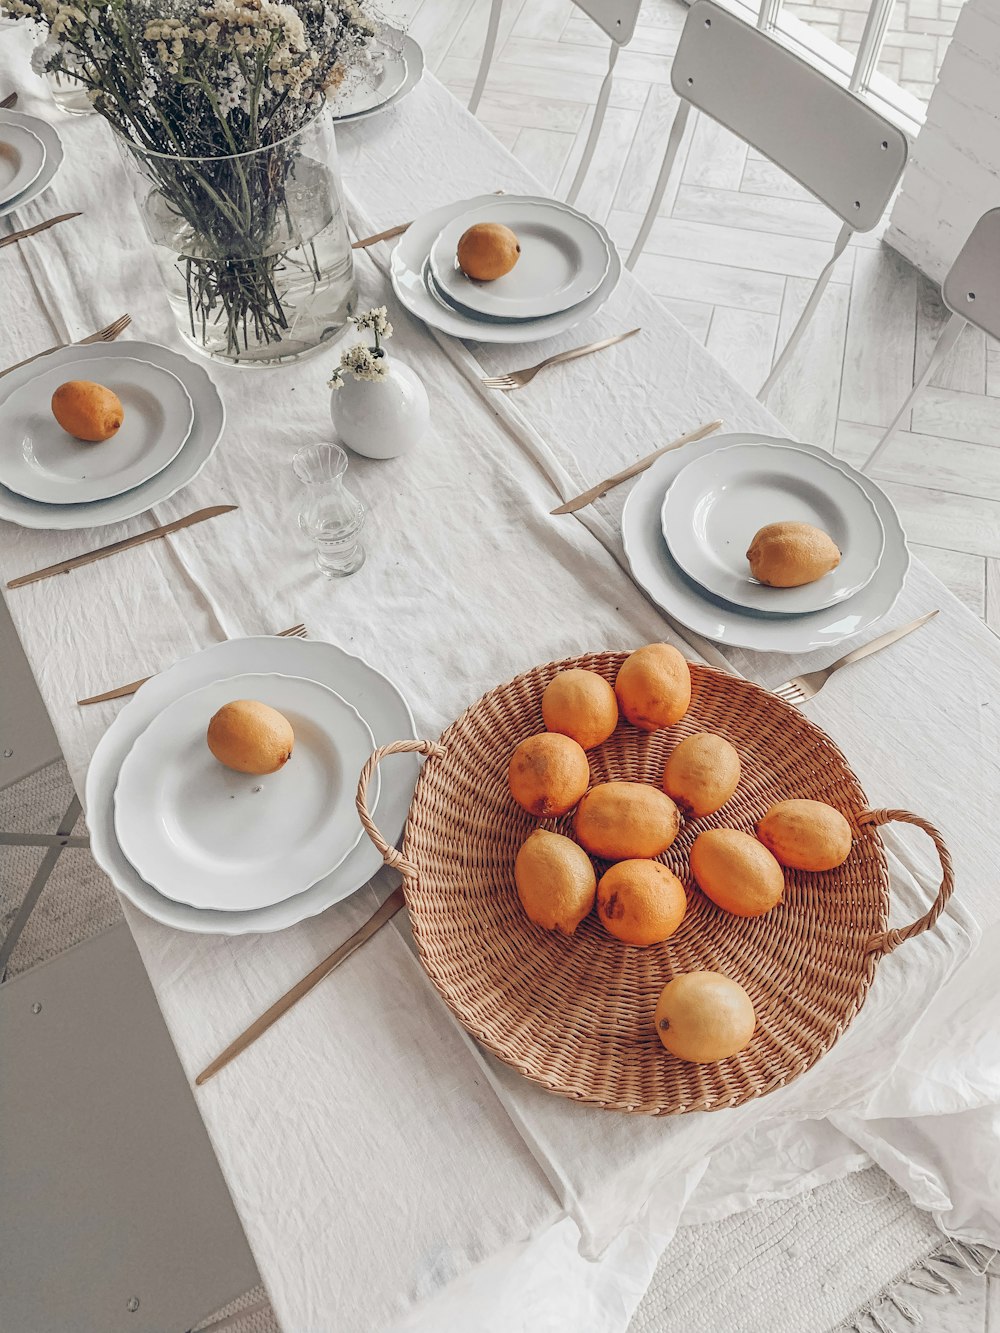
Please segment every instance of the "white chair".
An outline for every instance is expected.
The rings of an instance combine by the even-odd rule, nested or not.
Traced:
[[[599,92],[589,133],[579,165],[566,197],[568,202],[574,202],[587,175],[602,128],[610,97],[614,70],[619,52],[632,40],[642,0],[572,0],[576,7],[584,12],[611,40],[607,70]],[[495,50],[503,0],[492,0],[485,41],[477,76],[468,105],[469,112],[476,113],[485,87]]]
[[[0,1327],[13,1333],[72,1330],[76,1333],[183,1333],[259,1284],[258,1273],[205,1129],[129,931],[123,923],[0,986],[0,1121],[3,1143],[0,1160]]]
[[[880,439],[860,470],[867,472],[872,468],[911,409],[913,402],[952,349],[966,324],[971,324],[992,338],[1000,338],[1000,207],[986,212],[976,224],[946,276],[942,288],[943,302],[951,314],[940,335],[930,359],[895,418]]]
[[[0,599],[0,790],[14,784],[61,758],[61,752],[39,692],[4,603]],[[0,831],[0,846],[30,846],[44,849],[44,856],[6,935],[0,942],[0,982],[4,977],[7,964],[32,910],[45,887],[61,852],[66,846],[88,846],[88,839],[71,836],[81,811],[80,801],[74,797],[54,833],[15,833]]]
[[[872,230],[880,220],[907,161],[908,143],[904,133],[853,94],[773,39],[709,0],[695,0],[689,11],[671,70],[671,83],[680,100],[650,203],[626,263],[632,269],[644,247],[656,218],[691,109],[701,110],[774,162],[831,209],[843,222],[830,260],[820,274],[804,310],[757,396],[763,399],[783,369],[814,312],[835,265],[854,232]]]

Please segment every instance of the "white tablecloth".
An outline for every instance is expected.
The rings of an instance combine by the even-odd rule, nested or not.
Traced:
[[[907,805],[940,824],[956,856],[960,895],[940,931],[909,944],[883,963],[867,1006],[847,1038],[807,1078],[741,1111],[655,1122],[592,1111],[543,1094],[477,1053],[445,1012],[396,927],[384,931],[197,1097],[276,1311],[287,1330],[622,1329],[689,1196],[718,1207],[751,1158],[731,1157],[733,1138],[751,1130],[779,1154],[769,1180],[788,1183],[829,1152],[829,1135],[791,1137],[790,1124],[837,1108],[844,1133],[856,1132],[901,1050],[892,1115],[900,1124],[940,1110],[918,1046],[924,1009],[951,1003],[966,1014],[989,980],[959,967],[978,930],[1000,919],[995,893],[1000,645],[919,565],[891,619],[896,624],[936,604],[943,613],[915,638],[839,677],[808,709],[848,753],[874,805]],[[590,362],[540,379],[515,399],[488,398],[468,377],[468,353],[434,339],[390,300],[382,256],[358,258],[363,301],[389,302],[396,334],[389,348],[423,375],[431,397],[433,430],[413,456],[392,463],[351,460],[351,483],[371,507],[366,567],[340,585],[320,580],[296,531],[292,451],[330,433],[325,382],[333,356],[273,372],[215,370],[230,419],[221,449],[198,481],[155,513],[158,522],[213,502],[234,501],[241,509],[177,537],[8,595],[8,603],[78,786],[96,742],[118,704],[79,710],[75,698],[158,668],[220,637],[270,631],[297,620],[394,675],[410,698],[421,734],[434,736],[487,688],[537,662],[590,649],[671,638],[693,656],[718,653],[681,638],[622,572],[616,493],[583,522],[547,517],[554,501],[699,422],[721,415],[734,430],[781,430],[630,276],[600,316],[545,347],[545,352],[639,324],[644,334]],[[82,206],[86,216],[0,255],[3,363],[131,310],[139,336],[179,343],[105,126],[94,118],[58,121],[69,151],[57,183],[19,222]],[[373,889],[278,936],[227,939],[179,935],[129,909],[128,917],[182,1061],[190,1075],[371,912]],[[341,163],[357,232],[374,231],[447,199],[499,188],[538,189],[521,167],[430,78],[397,111],[340,134]],[[0,575],[5,579],[143,527],[147,520],[73,535],[0,528]],[[937,1039],[938,1079],[967,1071],[954,1115],[997,1104],[1000,1092],[972,1060],[953,1034]],[[925,848],[890,837],[896,890],[910,919],[921,911],[937,883]],[[27,69],[23,35],[3,34],[0,72],[22,91],[24,109],[55,116]],[[733,653],[730,665],[767,685],[818,662]],[[478,350],[483,370],[525,364],[535,349]],[[867,1129],[870,1149],[893,1150],[888,1134]],[[705,1175],[707,1154],[726,1143],[718,1169]],[[914,1145],[897,1151],[911,1169],[920,1157]]]

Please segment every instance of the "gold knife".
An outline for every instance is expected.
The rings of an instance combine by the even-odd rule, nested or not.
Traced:
[[[203,1084],[253,1043],[283,1015],[381,928],[405,904],[403,888],[401,884],[356,932],[281,997],[242,1033],[196,1077],[195,1084],[199,1086]]]
[[[217,505],[201,509],[185,517],[87,553],[66,560],[10,581],[6,585],[8,589],[15,589],[57,575],[67,573],[75,569],[108,557],[119,552],[156,540],[211,518],[238,509],[237,505]]]
[[[407,222],[370,236],[356,240],[352,242],[352,249],[366,249],[382,241],[387,240],[402,234],[409,229],[411,223]]]
[[[725,423],[720,419],[702,426],[678,438],[623,470],[605,479],[581,494],[565,502],[550,512],[551,516],[576,512],[597,500],[619,484],[638,475],[647,469],[663,454],[703,438],[719,429]]]
[[[82,215],[80,211],[62,214],[24,229],[0,237],[0,248],[13,244],[44,231],[62,222]]]

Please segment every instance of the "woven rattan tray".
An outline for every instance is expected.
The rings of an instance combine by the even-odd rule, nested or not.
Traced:
[[[679,725],[649,735],[622,721],[611,739],[588,753],[593,781],[640,780],[659,785],[666,756],[682,737],[707,729],[728,737],[740,753],[743,775],[737,794],[715,815],[687,823],[662,860],[685,882],[690,902],[685,920],[670,941],[646,948],[628,947],[607,935],[593,913],[570,938],[533,926],[522,910],[512,881],[515,852],[538,823],[510,797],[506,779],[509,756],[520,739],[543,729],[540,700],[545,686],[560,669],[587,667],[613,682],[626,653],[606,652],[537,667],[482,697],[435,742],[406,740],[376,750],[362,774],[357,801],[363,822],[388,862],[400,868],[413,931],[423,965],[449,1007],[474,1037],[524,1076],[554,1092],[610,1109],[659,1115],[736,1106],[784,1085],[812,1066],[840,1037],[862,1005],[881,955],[935,923],[953,888],[948,853],[934,827],[904,811],[869,811],[859,782],[835,744],[800,712],[749,681],[692,663],[692,707]],[[698,831],[718,825],[750,831],[772,802],[793,797],[822,799],[842,811],[854,827],[854,849],[844,866],[828,873],[787,872],[785,901],[763,917],[743,920],[720,911],[696,888],[688,869],[688,850]],[[653,1011],[662,988],[674,974],[703,968],[719,970],[747,988],[759,1021],[749,1048],[729,1059],[709,1066],[686,1063],[666,1053],[653,1028]],[[891,819],[917,824],[935,841],[945,874],[931,911],[905,930],[888,930],[888,872],[877,826]],[[410,809],[402,855],[383,841],[364,806],[366,786],[376,765],[390,755],[415,750],[427,755]],[[542,825],[570,834],[569,817]]]

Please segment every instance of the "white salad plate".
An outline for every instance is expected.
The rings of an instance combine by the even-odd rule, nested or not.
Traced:
[[[299,894],[263,908],[239,911],[200,910],[165,897],[143,878],[121,850],[114,828],[114,794],[122,765],[136,739],[171,702],[205,685],[243,673],[279,673],[298,676],[326,685],[355,707],[371,728],[377,746],[416,735],[410,708],[396,686],[368,663],[331,643],[278,637],[254,637],[223,642],[180,661],[148,681],[118,713],[96,747],[86,778],[86,804],[92,853],[121,894],[151,918],[173,928],[199,933],[237,935],[281,930],[312,917],[357,891],[382,867],[382,856],[365,836],[338,867]],[[417,755],[395,755],[381,767],[382,781],[376,811],[378,827],[390,844],[399,842],[420,768]]]
[[[23,125],[0,124],[0,206],[4,205],[27,189],[42,171],[45,161],[45,150],[40,137]]]
[[[40,141],[43,150],[44,160],[41,168],[31,181],[17,193],[0,203],[0,218],[5,216],[33,200],[50,185],[63,159],[63,146],[59,135],[52,125],[43,119],[8,110],[0,109],[0,140],[15,129],[26,130]]]
[[[605,277],[596,290],[574,307],[553,315],[515,322],[493,321],[452,307],[433,295],[427,284],[429,250],[441,230],[454,218],[496,203],[497,196],[490,194],[440,207],[415,220],[401,237],[392,252],[390,271],[394,291],[407,309],[430,326],[453,336],[482,343],[516,344],[540,341],[569,330],[600,309],[614,292],[622,273],[621,258],[603,228],[598,228],[608,246],[610,261]]]
[[[405,70],[405,77],[393,92],[374,104],[357,111],[341,111],[339,102],[335,100],[333,107],[333,119],[335,124],[349,125],[379,114],[395,106],[417,86],[423,74],[424,60],[422,49],[414,39],[398,30],[390,29],[393,35],[392,41],[400,43],[400,54],[393,63],[401,62]]]
[[[741,444],[696,457],[681,470],[666,493],[661,510],[661,529],[674,560],[688,576],[719,598],[745,608],[779,614],[799,614],[823,609],[851,596],[870,581],[878,567],[886,537],[873,502],[856,481],[832,462],[797,448],[773,444]],[[838,567],[813,583],[791,588],[773,588],[754,580],[745,554],[756,532],[767,524],[785,521],[804,522],[825,531],[842,553]]]
[[[224,911],[261,909],[301,892],[339,866],[358,843],[363,832],[354,801],[358,775],[374,748],[373,733],[354,707],[327,686],[308,679],[273,673],[248,673],[213,682],[170,703],[140,734],[121,767],[115,793],[115,830],[119,845],[140,875],[165,896],[195,908]],[[295,735],[291,756],[281,769],[265,776],[232,771],[213,756],[205,739],[209,722],[221,706],[235,699],[257,699],[286,715]]]
[[[834,464],[860,485],[875,507],[885,532],[885,545],[878,569],[869,583],[852,597],[829,608],[798,616],[772,615],[745,610],[716,599],[686,576],[672,557],[661,532],[661,513],[664,495],[682,469],[700,452],[708,454],[742,443],[782,445],[828,459],[826,452],[813,446],[763,435],[733,434],[696,442],[663,456],[639,478],[624,504],[621,520],[624,549],[632,575],[653,601],[685,627],[721,644],[768,652],[798,653],[831,646],[874,625],[891,611],[904,584],[910,560],[905,536],[894,507],[883,491],[870,479],[836,459]]]
[[[407,77],[407,64],[401,49],[396,50],[376,38],[366,49],[364,63],[350,72],[348,85],[338,91],[332,101],[332,112],[335,120],[351,118],[379,109],[402,87]]]
[[[151,343],[120,340],[114,344],[73,345],[5,375],[0,381],[0,411],[11,395],[40,374],[59,369],[64,380],[77,378],[76,365],[93,359],[102,363],[127,356],[148,362],[175,375],[191,398],[193,421],[189,435],[172,461],[153,477],[130,490],[107,498],[77,503],[54,504],[28,499],[0,483],[0,517],[25,527],[67,530],[117,523],[141,514],[174,494],[197,476],[216,448],[225,424],[225,411],[219,392],[205,369],[180,353]]]
[[[511,319],[531,319],[556,314],[578,304],[593,292],[605,278],[610,262],[609,247],[597,226],[581,212],[550,200],[527,198],[503,198],[452,219],[441,230],[430,248],[429,263],[434,280],[449,299],[474,314]],[[462,235],[477,222],[504,225],[516,234],[521,248],[517,261],[509,273],[486,283],[471,279],[458,267],[457,248]]]
[[[190,433],[194,414],[190,395],[175,374],[152,363],[119,355],[113,358],[80,360],[73,365],[73,379],[96,380],[116,393],[125,411],[121,428],[108,440],[92,443],[74,438],[59,425],[51,410],[53,392],[68,379],[62,367],[45,369],[0,402],[0,435],[7,446],[0,454],[0,483],[23,496],[50,504],[78,503],[117,496],[161,472],[179,453]]]

